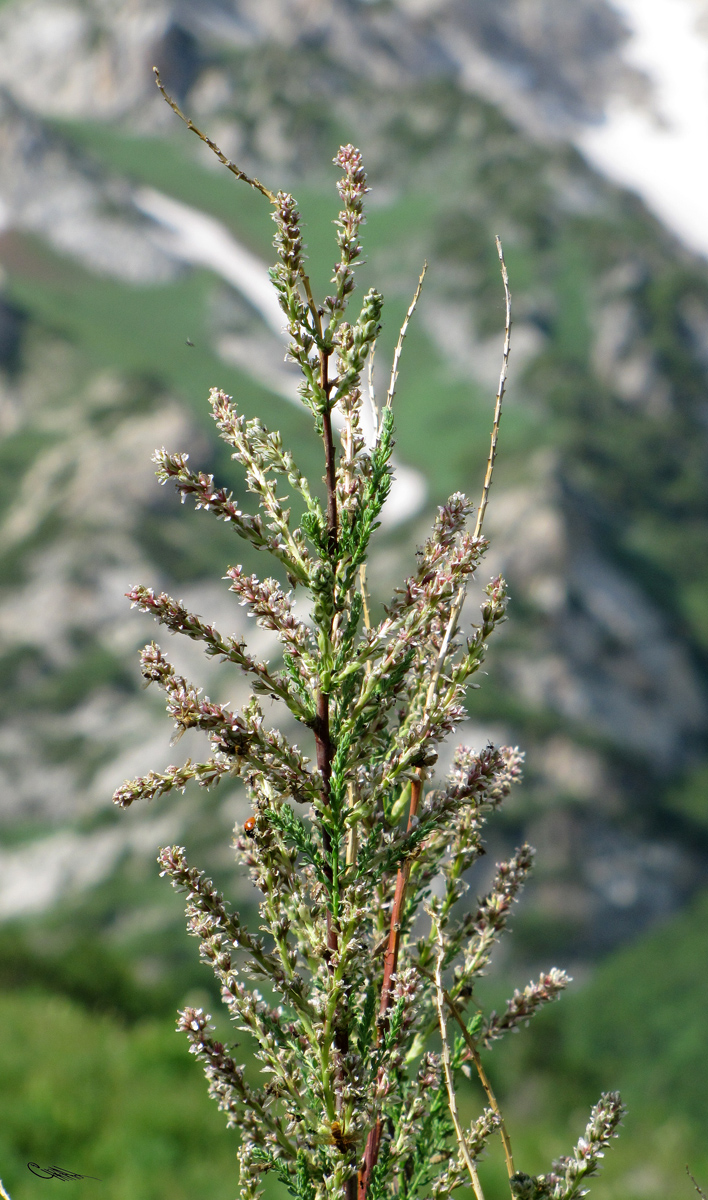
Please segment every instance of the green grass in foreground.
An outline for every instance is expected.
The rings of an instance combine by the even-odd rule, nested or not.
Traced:
[[[519,1164],[530,1173],[546,1170],[552,1157],[565,1152],[583,1131],[589,1109],[602,1090],[620,1090],[629,1111],[620,1137],[607,1154],[605,1170],[591,1190],[597,1200],[660,1196],[665,1200],[689,1199],[692,1187],[685,1173],[686,1162],[702,1184],[708,1183],[708,1096],[705,1085],[708,1069],[708,893],[689,908],[603,962],[585,985],[573,985],[563,998],[534,1021],[530,1030],[491,1050],[487,1067],[510,1108],[509,1124]],[[497,1007],[510,992],[493,996]]]
[[[704,1184],[708,1179],[705,1132],[708,1110],[704,1081],[708,1073],[706,994],[708,987],[708,896],[691,909],[606,961],[587,984],[576,988],[532,1024],[533,1028],[488,1054],[488,1071],[504,1100],[518,1168],[535,1173],[546,1170],[554,1157],[567,1151],[583,1131],[591,1104],[603,1089],[619,1088],[630,1110],[620,1137],[608,1153],[603,1173],[591,1186],[595,1200],[689,1200],[691,1193],[685,1163]],[[2,1176],[14,1200],[43,1195],[60,1183],[32,1179],[25,1164],[31,1160],[99,1176],[102,1182],[61,1183],[65,1200],[147,1200],[168,1195],[174,1200],[232,1200],[236,1189],[236,1134],[225,1129],[223,1116],[208,1097],[203,1076],[169,1017],[139,1021],[129,1027],[107,1014],[90,1013],[64,996],[52,996],[24,988],[0,996],[0,1162]],[[498,1145],[480,1168],[487,1200],[509,1196]],[[462,1113],[468,1121],[478,1112],[482,1097],[471,1084],[462,1095]],[[268,1196],[281,1196],[281,1186],[269,1179]]]
[[[187,1052],[186,1038],[175,1034],[172,1020],[146,1021],[127,1029],[110,1017],[89,1014],[66,998],[22,990],[0,997],[0,1167],[4,1184],[14,1200],[48,1199],[52,1192],[61,1191],[62,1200],[151,1200],[168,1196],[173,1200],[233,1200],[237,1186],[236,1134],[226,1129],[224,1117],[207,1095],[202,1069]],[[97,1177],[102,1182],[41,1180],[29,1173],[27,1162],[31,1161]],[[278,1186],[269,1189],[269,1196],[281,1195]]]

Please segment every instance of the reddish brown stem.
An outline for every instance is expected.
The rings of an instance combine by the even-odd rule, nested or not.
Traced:
[[[382,1132],[382,1122],[380,1117],[370,1131],[367,1140],[362,1168],[359,1170],[358,1179],[357,1200],[365,1200],[370,1182],[372,1173],[378,1159]]]
[[[326,470],[325,477],[327,496],[327,523],[330,554],[335,554],[337,546],[336,464],[330,411],[326,408],[322,415]],[[320,690],[317,695],[316,706],[317,721],[315,731],[317,765],[323,780],[323,801],[329,806],[330,796],[331,766],[333,754],[329,724],[329,697]],[[328,358],[324,351],[320,351],[320,384],[325,397],[329,395]],[[327,918],[327,943],[330,950],[337,950],[337,934],[329,912]],[[324,854],[329,855],[331,844],[329,834],[323,830]],[[327,867],[327,872],[331,875],[331,868]],[[319,328],[319,314],[316,321]],[[309,296],[309,281],[307,282]]]
[[[322,414],[326,472],[325,479],[327,498],[327,522],[329,549],[331,556],[336,553],[337,547],[338,519],[336,497],[336,460],[332,428],[331,411],[326,407]],[[327,404],[329,400],[330,384],[328,377],[328,354],[324,351],[320,351],[320,384]]]
[[[400,928],[406,891],[411,867],[411,860],[408,856],[399,868],[397,874],[394,900],[392,908],[388,943],[384,963],[384,973],[379,1014],[379,1029],[383,1028],[391,1002],[393,987],[392,979],[396,971],[400,944]],[[407,833],[411,832],[414,819],[417,815],[422,789],[422,773],[419,768],[411,786],[411,795],[407,829]]]
[[[329,727],[329,697],[319,690],[316,701],[316,709],[317,721],[315,729],[316,757],[317,765],[323,780],[322,791],[324,803],[329,805],[330,793],[331,769],[333,753]],[[337,949],[337,933],[332,920],[331,913],[327,913],[327,943],[329,951]],[[323,832],[323,843],[325,856],[329,856],[331,845],[329,834],[325,828]],[[324,869],[331,879],[331,867],[327,863]]]
[[[326,471],[325,479],[327,494],[327,520],[329,551],[332,556],[336,553],[338,536],[338,522],[336,498],[336,463],[332,429],[331,413],[327,410],[323,415],[324,440]]]
[[[384,963],[384,972],[378,1022],[378,1035],[380,1039],[384,1030],[393,992],[393,980],[397,967],[400,944],[401,921],[411,866],[411,861],[409,856],[398,869],[390,923],[389,938]],[[358,1177],[358,1200],[365,1200],[374,1167],[378,1159],[382,1133],[382,1123],[380,1117],[370,1131],[367,1140],[362,1167]],[[411,795],[407,831],[411,831],[419,806],[422,789],[423,775],[420,767],[411,785]]]
[[[329,725],[329,703],[328,696],[320,690],[316,698],[316,720],[315,733],[317,765],[323,780],[323,796],[325,803],[329,803],[332,755]]]

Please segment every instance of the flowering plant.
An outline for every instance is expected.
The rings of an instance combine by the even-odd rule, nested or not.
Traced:
[[[477,1200],[484,1200],[476,1164],[491,1137],[501,1136],[512,1197],[566,1200],[582,1195],[622,1117],[620,1099],[612,1092],[601,1097],[575,1150],[538,1178],[516,1170],[507,1129],[479,1053],[559,995],[569,979],[555,968],[513,995],[503,1013],[484,1014],[474,993],[531,867],[533,852],[526,844],[499,868],[490,892],[459,917],[456,906],[468,886],[465,876],[483,850],[481,829],[519,778],[522,755],[513,748],[458,749],[448,778],[431,788],[438,747],[464,717],[464,693],[483,661],[488,639],[507,614],[506,584],[496,577],[487,586],[478,624],[465,638],[459,627],[466,590],[488,547],[482,529],[492,475],[509,351],[510,295],[499,242],[507,312],[506,337],[487,473],[474,527],[468,528],[474,507],[458,492],[440,509],[413,571],[376,625],[371,619],[365,583],[366,554],[392,483],[393,403],[403,338],[420,292],[422,277],[399,338],[384,404],[375,405],[372,365],[384,298],[372,288],[352,321],[345,319],[354,287],[367,187],[360,151],[343,145],[334,161],[342,171],[333,293],[317,304],[306,272],[299,215],[292,195],[271,191],[227,160],[209,138],[187,122],[234,174],[265,195],[272,207],[278,263],[270,272],[288,328],[290,356],[302,371],[301,395],[324,446],[326,501],[322,505],[276,432],[239,414],[231,398],[213,388],[210,398],[214,419],[260,505],[260,515],[246,515],[213,477],[191,469],[186,455],[157,451],[158,476],[275,560],[288,585],[230,568],[230,591],[283,646],[278,667],[252,657],[242,640],[224,636],[174,599],[139,585],[128,594],[134,605],[246,673],[254,696],[239,713],[210,700],[177,672],[157,644],[142,651],[142,676],[163,689],[178,731],[200,729],[211,740],[211,757],[124,783],[114,797],[121,807],[183,787],[191,780],[206,788],[227,777],[243,779],[254,809],[235,837],[236,853],[260,892],[261,934],[251,932],[179,846],[162,849],[160,868],[187,897],[188,925],[220,982],[223,999],[238,1027],[252,1035],[266,1083],[254,1089],[227,1047],[213,1038],[206,1013],[188,1007],[178,1017],[229,1125],[240,1130],[240,1197],[251,1200],[261,1194],[262,1174],[272,1170],[299,1200],[431,1196],[439,1200],[470,1181]],[[259,695],[283,703],[314,746],[315,763],[264,720]],[[488,1104],[469,1128],[463,1128],[456,1103],[456,1076],[476,1071]],[[373,437],[364,436],[362,372],[368,361]],[[281,492],[285,482],[301,512],[297,526]],[[310,600],[307,619],[294,610],[296,588]],[[335,451],[335,419],[339,422],[341,450]]]

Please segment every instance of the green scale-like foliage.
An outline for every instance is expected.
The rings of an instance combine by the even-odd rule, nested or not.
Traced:
[[[487,640],[507,614],[504,580],[490,581],[477,625],[465,637],[459,627],[464,592],[487,550],[480,523],[469,532],[472,505],[458,492],[441,508],[413,571],[377,625],[371,625],[362,568],[392,482],[393,398],[400,342],[385,406],[374,412],[374,440],[363,436],[361,375],[379,334],[383,297],[371,290],[352,323],[345,320],[359,258],[366,180],[359,151],[345,145],[334,160],[342,170],[333,294],[316,303],[306,274],[298,211],[293,198],[246,179],[272,202],[278,263],[271,272],[290,338],[289,353],[302,372],[301,394],[325,448],[326,508],[314,494],[278,435],[239,414],[231,398],[215,388],[210,397],[215,422],[258,501],[258,515],[242,513],[230,492],[190,466],[186,455],[157,452],[158,475],[280,565],[292,588],[230,568],[230,588],[261,625],[275,633],[283,649],[279,666],[256,660],[241,639],[226,637],[170,597],[139,586],[128,594],[135,605],[245,673],[255,694],[239,713],[212,701],[179,674],[154,642],[142,652],[143,676],[163,689],[178,732],[200,728],[211,742],[211,757],[125,783],[114,797],[121,807],[186,785],[215,786],[224,776],[242,779],[252,799],[253,815],[236,833],[236,854],[261,894],[259,933],[250,931],[178,846],[160,851],[161,870],[187,897],[188,926],[217,977],[234,1023],[253,1037],[265,1082],[255,1089],[230,1049],[212,1038],[207,1014],[189,1007],[179,1017],[230,1127],[238,1129],[241,1197],[259,1196],[263,1172],[273,1171],[299,1200],[324,1197],[445,1196],[469,1182],[483,1200],[475,1164],[491,1137],[503,1135],[511,1195],[565,1200],[581,1194],[621,1118],[618,1096],[603,1095],[578,1146],[543,1177],[517,1172],[501,1114],[487,1083],[488,1107],[464,1130],[455,1106],[455,1076],[481,1067],[478,1051],[521,1024],[565,987],[568,978],[554,969],[512,997],[502,1014],[481,1012],[474,993],[533,861],[528,845],[500,866],[489,893],[459,919],[454,906],[467,889],[465,874],[482,852],[482,827],[519,777],[521,756],[515,748],[458,749],[450,777],[431,788],[438,748],[463,718],[465,693],[484,659]],[[283,703],[317,747],[315,762],[264,721],[259,695]],[[298,525],[282,493],[286,486],[297,501]],[[340,424],[341,451],[334,451],[333,418]],[[310,601],[297,610],[292,601],[296,590]],[[270,1002],[246,981],[261,982]]]

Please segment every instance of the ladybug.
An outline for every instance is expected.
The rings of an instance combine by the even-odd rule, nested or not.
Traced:
[[[256,823],[256,819],[253,815],[245,821],[244,826],[244,831],[247,836],[252,837],[254,836],[255,829]]]

